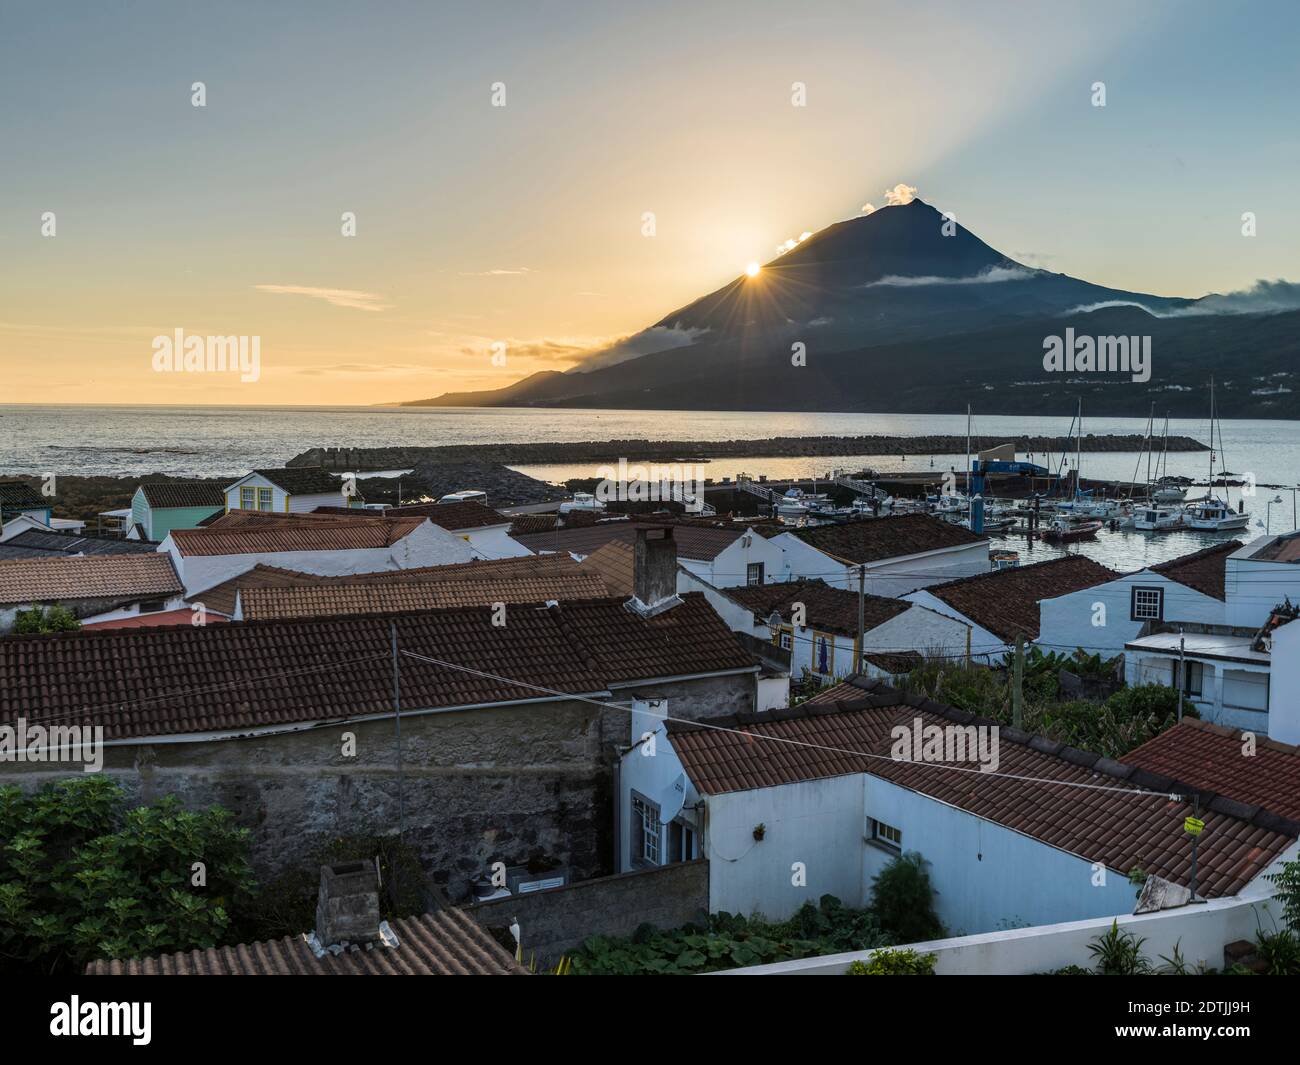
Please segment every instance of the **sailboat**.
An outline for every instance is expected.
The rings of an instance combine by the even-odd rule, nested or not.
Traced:
[[[1222,437],[1217,415],[1214,380],[1211,376],[1210,387],[1210,468],[1207,494],[1203,499],[1191,502],[1184,509],[1183,521],[1186,527],[1202,531],[1228,531],[1248,528],[1249,515],[1241,512],[1234,512],[1227,501],[1219,499],[1213,492],[1216,446],[1215,433],[1218,426],[1218,449],[1222,453]],[[1227,490],[1225,478],[1225,495]]]

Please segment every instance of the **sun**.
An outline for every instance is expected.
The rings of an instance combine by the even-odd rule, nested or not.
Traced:
[[[745,268],[745,273],[750,277],[754,277],[758,275],[761,268],[759,262],[749,262]]]

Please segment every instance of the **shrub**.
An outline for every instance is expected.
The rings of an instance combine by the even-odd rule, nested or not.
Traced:
[[[1282,907],[1282,918],[1286,926],[1300,935],[1300,860],[1283,863],[1278,873],[1269,875],[1265,878],[1277,886],[1276,897]]]
[[[868,962],[856,961],[849,966],[848,975],[934,975],[936,954],[919,955],[914,949],[909,948],[897,949],[887,948],[875,951]]]
[[[1096,972],[1105,975],[1137,975],[1151,973],[1151,964],[1140,952],[1145,939],[1137,938],[1131,932],[1118,930],[1117,918],[1109,931],[1088,945],[1089,952],[1096,961]]]
[[[121,787],[103,776],[86,776],[60,781],[28,796],[15,787],[0,787],[0,955],[11,968],[36,967],[47,973],[77,971],[93,957],[123,958],[223,945],[232,929],[232,912],[247,902],[255,887],[247,856],[247,831],[233,827],[230,813],[217,806],[197,814],[183,810],[174,798],[128,810]]]
[[[933,908],[933,889],[928,872],[928,864],[918,852],[908,852],[892,860],[873,880],[870,906],[884,931],[901,943],[921,942],[942,937],[944,930]]]
[[[36,607],[16,612],[13,632],[28,635],[78,630],[82,626],[80,621],[68,608],[56,605],[46,608]]]
[[[1265,970],[1268,975],[1300,975],[1300,937],[1290,929],[1282,929],[1272,933],[1260,931],[1256,938],[1256,954],[1265,965]]]

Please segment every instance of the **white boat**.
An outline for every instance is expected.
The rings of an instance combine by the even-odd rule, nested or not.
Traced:
[[[1155,506],[1141,508],[1134,512],[1133,523],[1134,528],[1143,531],[1169,531],[1181,527],[1183,523],[1183,515],[1181,511],[1173,508]]]
[[[1151,494],[1154,501],[1158,503],[1178,503],[1184,500],[1186,493],[1186,489],[1175,485],[1165,485],[1154,490]]]
[[[606,509],[605,504],[590,493],[576,492],[570,500],[561,503],[559,510],[560,514],[568,514],[574,512],[602,512]]]
[[[790,488],[782,497],[775,507],[775,513],[782,519],[795,521],[807,517],[811,509],[809,505],[804,499],[804,494],[799,488]]]
[[[1185,506],[1183,514],[1183,523],[1188,528],[1205,531],[1227,531],[1247,528],[1249,523],[1249,515],[1232,511],[1225,502],[1211,496]]]

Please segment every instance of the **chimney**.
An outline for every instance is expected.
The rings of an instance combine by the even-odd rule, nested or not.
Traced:
[[[653,617],[682,603],[677,594],[677,555],[672,527],[637,527],[634,553],[633,596],[626,604],[643,617]]]
[[[381,939],[377,874],[374,862],[356,861],[322,866],[316,915],[315,934],[320,947],[325,950],[345,944],[364,944]]]

